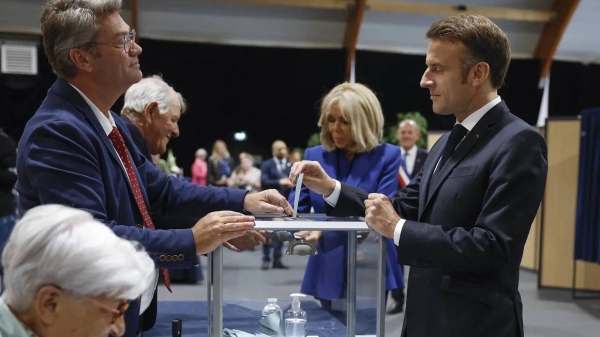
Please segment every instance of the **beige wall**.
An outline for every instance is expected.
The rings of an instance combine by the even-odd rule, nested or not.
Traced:
[[[572,288],[573,282],[572,276],[574,264],[574,247],[576,207],[580,138],[580,120],[575,119],[571,120],[549,120],[546,127],[546,137],[548,145],[548,161],[549,169],[542,210],[541,234],[540,241],[541,246],[540,255],[540,286],[545,287]],[[577,289],[600,290],[600,265],[581,261],[577,261]]]

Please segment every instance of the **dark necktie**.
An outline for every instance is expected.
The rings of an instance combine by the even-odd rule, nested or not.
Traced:
[[[112,127],[114,128],[108,136],[125,167],[134,195],[134,197],[146,227],[155,231],[155,227],[147,209],[145,202],[142,195],[138,180],[129,155],[122,136],[116,127]],[[168,290],[171,292],[169,273],[167,269],[161,269],[165,284]]]
[[[448,138],[444,148],[442,154],[441,158],[433,174],[430,182],[430,186],[432,186],[438,174],[442,169],[444,165],[452,154],[457,146],[462,140],[468,131],[465,127],[460,124],[456,124],[453,128]]]

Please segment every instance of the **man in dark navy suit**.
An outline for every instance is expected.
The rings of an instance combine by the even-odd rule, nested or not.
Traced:
[[[255,245],[265,242],[264,236],[259,240],[247,232],[254,227],[254,218],[243,213],[260,212],[291,213],[291,207],[285,198],[274,190],[251,194],[238,190],[200,186],[167,176],[140,154],[123,122],[109,109],[127,89],[142,78],[137,56],[143,51],[135,41],[135,31],[130,29],[120,16],[121,0],[86,1],[50,0],[44,6],[41,21],[44,48],[54,72],[59,77],[49,90],[46,99],[26,126],[18,147],[16,188],[19,194],[18,208],[21,214],[40,204],[62,204],[85,210],[107,225],[119,236],[141,243],[155,261],[157,269],[153,283],[157,284],[159,276],[170,291],[168,269],[190,268],[196,260],[197,254],[209,253],[226,241],[241,237]],[[154,288],[150,288],[140,299],[134,299],[124,317],[127,328],[124,336],[131,337],[138,333],[140,308],[148,306],[154,294]],[[183,217],[195,218],[196,222],[191,228],[173,229],[161,228],[152,220],[157,213],[163,222],[172,219],[172,228],[182,228],[177,222]]]
[[[420,86],[429,90],[435,114],[454,115],[456,123],[451,133],[443,136],[432,149],[422,169],[392,202],[382,194],[372,194],[331,179],[315,161],[295,163],[289,176],[294,184],[299,174],[304,173],[304,185],[323,196],[331,207],[330,212],[334,216],[364,215],[367,224],[384,236],[393,238],[398,250],[399,263],[411,265],[402,337],[524,337],[522,303],[518,289],[519,269],[527,236],[543,195],[547,174],[547,146],[540,133],[511,113],[496,91],[503,85],[510,59],[510,49],[507,37],[493,22],[483,16],[459,15],[445,18],[434,23],[426,34],[429,39],[425,70]]]
[[[288,196],[292,185],[288,177],[290,172],[291,164],[288,159],[288,149],[286,143],[281,140],[277,140],[272,143],[272,153],[273,157],[263,162],[261,166],[261,184],[263,189],[277,189],[283,196]],[[271,265],[270,251],[273,250],[272,268],[276,269],[288,269],[288,267],[281,262],[283,244],[280,242],[274,242],[271,244],[263,244],[263,256],[261,270],[268,270]]]

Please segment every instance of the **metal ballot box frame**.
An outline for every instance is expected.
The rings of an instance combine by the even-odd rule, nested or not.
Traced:
[[[357,231],[373,231],[364,221],[363,217],[333,217],[322,214],[301,214],[296,218],[278,215],[270,214],[268,215],[255,215],[255,225],[254,230],[266,230],[270,231],[281,230],[293,231],[308,230],[324,230],[349,231],[348,239],[347,298],[347,336],[355,337],[356,291],[356,263]],[[207,315],[208,336],[215,337],[221,337],[223,330],[223,247],[222,245],[208,255],[207,278],[207,304],[208,308]],[[385,308],[386,252],[386,241],[382,237],[379,241],[377,296],[377,309],[376,336],[381,337],[385,335]],[[210,279],[214,280],[211,286]]]

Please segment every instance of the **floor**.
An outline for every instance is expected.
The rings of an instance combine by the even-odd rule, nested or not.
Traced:
[[[600,336],[600,299],[573,300],[570,291],[559,290],[537,289],[537,274],[523,270],[521,274],[520,289],[524,305],[525,337],[593,337]],[[238,253],[228,250],[224,253],[224,301],[262,300],[266,303],[268,297],[275,297],[281,300],[290,300],[290,294],[299,291],[307,258],[298,256],[284,256],[284,263],[291,269],[283,270],[270,270],[264,271],[260,269],[262,253],[261,248],[254,251]],[[376,270],[376,260],[377,244],[368,240],[359,246],[361,257],[357,263],[357,299],[374,299],[376,291],[374,285],[373,274]],[[173,293],[168,293],[164,287],[159,286],[159,300],[164,301],[205,301],[207,296],[205,281],[200,284],[178,284],[173,286]],[[400,336],[403,315],[386,316],[386,336]],[[206,257],[201,257],[201,263],[206,269]]]

